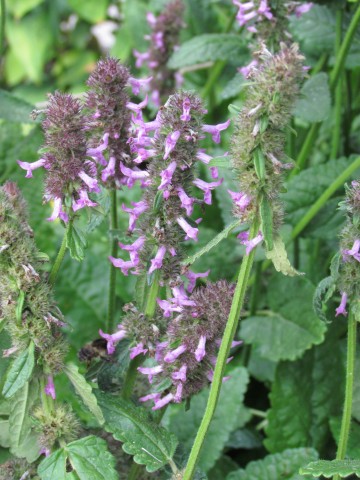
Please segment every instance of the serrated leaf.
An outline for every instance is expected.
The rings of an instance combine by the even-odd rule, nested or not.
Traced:
[[[64,371],[67,376],[73,385],[77,393],[81,398],[90,411],[95,417],[98,422],[102,425],[105,421],[101,410],[97,403],[97,399],[93,393],[92,389],[83,376],[79,373],[78,368],[75,364],[69,363],[65,365]]]
[[[37,470],[38,474],[42,480],[66,480],[66,460],[67,456],[63,448],[54,452],[47,457],[45,457],[39,465]]]
[[[104,393],[96,392],[96,396],[106,421],[106,430],[112,433],[114,438],[123,442],[123,450],[127,453],[134,456],[134,462],[145,465],[148,472],[154,472],[171,461],[177,446],[177,440],[175,436],[154,422],[143,408],[134,406],[134,404],[119,397]]]
[[[323,121],[329,116],[331,109],[331,97],[328,79],[328,75],[322,71],[321,73],[317,74],[306,80],[301,90],[301,94],[295,105],[293,113],[295,116],[307,122],[313,123]]]
[[[219,401],[209,430],[205,439],[204,446],[199,458],[199,468],[205,472],[209,471],[214,465],[216,461],[221,455],[223,449],[230,436],[231,432],[243,426],[249,419],[249,413],[243,403],[244,395],[246,391],[249,378],[248,374],[245,368],[239,367],[232,370],[229,374],[231,378],[223,384],[220,395]],[[169,427],[177,436],[185,450],[189,452],[191,448],[205,410],[209,390],[205,389],[200,393],[192,397],[189,411],[184,411],[184,406],[173,406],[169,407]]]
[[[298,472],[300,467],[310,460],[318,459],[318,455],[316,450],[309,448],[300,448],[296,449],[288,449],[280,453],[266,456],[264,459],[250,462],[245,469],[241,469],[235,472],[231,472],[226,478],[226,480],[278,480],[284,478],[291,480],[301,480],[303,477]]]
[[[240,337],[257,348],[260,355],[268,359],[276,362],[280,360],[293,360],[299,357],[314,344],[318,344],[323,341],[326,327],[316,316],[312,307],[312,301],[315,289],[309,281],[301,277],[295,277],[291,282],[283,276],[276,274],[269,285],[268,300],[271,311],[269,316],[256,316],[248,318],[241,323]]]
[[[351,475],[355,475],[360,479],[360,460],[334,460],[330,461],[324,460],[318,460],[317,462],[312,462],[305,467],[300,468],[300,473],[306,475],[311,475],[315,477],[322,476],[330,478],[338,474],[341,478],[345,478]]]
[[[280,236],[276,236],[273,240],[273,249],[269,251],[266,251],[266,257],[273,262],[274,268],[279,272],[287,276],[291,276],[302,275],[302,273],[297,271],[291,264],[288,258],[286,248],[284,242]]]
[[[339,339],[343,334],[342,326],[334,323],[328,333],[328,337],[323,344],[310,350],[299,360],[295,362],[283,362],[278,365],[275,378],[270,394],[271,408],[267,416],[268,424],[266,428],[267,438],[264,443],[267,449],[272,453],[279,452],[287,448],[296,448],[306,445],[314,447],[321,453],[328,440],[329,434],[329,418],[335,413],[341,411],[343,400],[343,381],[344,377],[343,350]]]
[[[205,34],[197,36],[183,43],[178,50],[175,51],[168,62],[168,66],[173,69],[177,69],[209,61],[223,60],[236,65],[241,64],[248,58],[248,50],[245,46],[243,41],[239,35],[233,34],[222,34]]]
[[[15,454],[19,449],[20,446],[25,443],[28,436],[30,435],[32,424],[30,417],[30,412],[33,405],[38,398],[39,391],[37,381],[33,381],[30,383],[28,382],[12,397],[10,405],[11,406],[9,418],[10,448],[11,452]]]
[[[67,246],[69,248],[70,254],[72,258],[78,261],[82,261],[84,258],[84,249],[86,248],[87,244],[86,238],[84,233],[80,227],[75,225],[72,221],[67,230],[66,236]]]
[[[34,343],[31,341],[29,346],[20,356],[15,359],[8,372],[2,393],[5,398],[9,398],[13,396],[18,390],[24,386],[29,379],[32,373],[34,366],[35,361],[34,350]]]
[[[34,123],[34,121],[30,115],[34,108],[32,105],[19,98],[8,92],[0,89],[0,118],[4,119],[11,122],[28,123]]]
[[[333,277],[329,276],[320,281],[315,291],[313,299],[313,308],[319,319],[325,322],[329,322],[323,309],[324,305],[326,302],[336,290],[336,285],[334,281]]]
[[[264,194],[261,199],[260,206],[261,230],[268,251],[273,249],[273,214],[271,206],[268,200]]]

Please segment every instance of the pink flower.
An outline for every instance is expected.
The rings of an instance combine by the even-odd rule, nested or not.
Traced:
[[[203,125],[202,129],[203,131],[211,134],[212,138],[215,143],[220,143],[220,132],[226,129],[227,129],[230,124],[230,119],[224,123],[213,126],[211,125]]]
[[[94,192],[99,193],[100,191],[100,189],[98,183],[96,179],[91,177],[88,175],[83,171],[81,171],[78,175],[88,187],[90,192]]]
[[[59,218],[65,222],[68,222],[68,216],[62,209],[62,199],[60,198],[55,198],[54,201],[54,207],[52,215],[48,218],[46,219],[49,221],[53,221],[58,218]]]
[[[244,211],[248,206],[251,202],[251,198],[246,194],[242,192],[235,192],[228,190],[228,192],[230,195],[235,205],[239,207],[241,211]]]
[[[99,163],[104,166],[105,166],[107,162],[103,155],[103,152],[108,146],[109,133],[105,133],[103,137],[103,141],[102,142],[98,147],[94,148],[88,148],[86,154],[91,157]]]
[[[129,251],[130,253],[130,258],[134,265],[137,265],[139,261],[139,252],[142,248],[145,242],[145,238],[144,236],[140,236],[133,244],[126,245],[124,244],[119,242],[119,245],[122,250]]]
[[[164,361],[167,363],[173,363],[180,355],[184,353],[187,349],[185,345],[180,345],[180,346],[173,350],[168,351],[164,357]]]
[[[159,306],[164,312],[164,317],[170,317],[172,312],[181,312],[182,310],[182,308],[176,305],[174,305],[170,302],[166,300],[162,300],[158,298],[157,301],[157,302]]]
[[[336,317],[339,315],[347,316],[348,312],[346,310],[347,298],[348,298],[346,293],[344,291],[342,294],[341,301],[339,307],[336,308]]]
[[[163,398],[156,401],[155,402],[155,406],[151,409],[153,410],[157,410],[161,408],[169,403],[173,400],[174,396],[171,392],[164,397]]]
[[[181,206],[186,210],[186,214],[189,216],[192,214],[193,210],[193,205],[195,201],[195,199],[191,197],[188,196],[182,187],[178,187],[177,190],[179,198],[181,202]]]
[[[133,50],[133,53],[136,59],[136,63],[135,64],[137,68],[140,68],[144,62],[145,62],[149,59],[150,55],[149,52],[145,52],[143,53],[136,51],[138,50]]]
[[[79,199],[75,202],[73,203],[72,207],[74,211],[76,211],[87,206],[90,207],[94,207],[98,205],[98,204],[89,199],[87,191],[83,189],[84,190],[80,190],[79,195]]]
[[[174,148],[180,136],[180,131],[175,131],[170,134],[167,137],[165,141],[165,153],[163,159],[166,160],[171,152]]]
[[[179,383],[177,386],[176,392],[174,396],[173,401],[176,403],[180,403],[182,399],[183,385],[182,383]]]
[[[183,102],[183,112],[180,118],[182,121],[186,122],[190,121],[191,118],[190,113],[191,102],[190,102],[189,98],[185,98]]]
[[[145,99],[141,102],[138,104],[136,104],[132,102],[128,102],[126,105],[127,108],[137,113],[147,106],[148,102],[148,96],[146,95]]]
[[[137,370],[141,373],[145,375],[148,375],[148,379],[150,383],[152,383],[153,377],[163,371],[163,367],[160,365],[156,365],[158,366],[150,367],[138,367]]]
[[[211,182],[209,183],[199,179],[194,180],[193,183],[199,188],[204,191],[204,202],[209,205],[213,204],[212,203],[212,200],[211,191],[215,188],[221,185],[223,181],[223,178],[216,182]]]
[[[21,160],[17,160],[18,165],[27,172],[25,177],[28,178],[32,178],[33,176],[32,172],[36,169],[41,167],[45,167],[46,161],[45,159],[39,159],[39,160],[32,163],[20,161]]]
[[[113,266],[120,269],[125,276],[129,276],[128,275],[129,270],[135,267],[136,267],[136,265],[132,260],[128,261],[126,261],[120,258],[115,258],[111,256],[108,257]]]
[[[47,383],[44,389],[45,394],[52,397],[53,400],[55,400],[56,396],[55,388],[52,375],[49,375],[47,378]]]
[[[104,333],[100,328],[99,332],[100,336],[105,339],[107,340],[107,351],[109,355],[113,354],[115,351],[116,344],[121,340],[126,337],[126,332],[124,328],[120,325],[118,326],[119,330],[116,332],[112,334],[108,334]]]
[[[353,244],[352,248],[349,250],[343,250],[342,253],[343,257],[346,262],[347,258],[347,256],[351,256],[355,259],[360,262],[360,252],[359,254],[360,246],[360,240],[358,239],[356,239]]]
[[[308,12],[313,7],[313,3],[311,2],[309,3],[305,3],[300,5],[295,8],[295,14],[297,18],[302,17],[300,16]]]
[[[201,273],[195,273],[189,270],[186,274],[186,276],[189,280],[188,284],[187,289],[190,293],[194,290],[196,283],[197,278],[205,278],[209,275],[210,271],[209,269],[207,272]]]
[[[130,359],[132,359],[141,354],[146,354],[148,351],[148,349],[145,349],[143,343],[141,342],[136,345],[136,346],[131,348],[130,351]]]
[[[151,393],[147,395],[139,398],[139,401],[144,402],[151,400],[154,400],[155,402],[160,399],[161,395],[161,393]]]
[[[242,240],[241,243],[246,246],[246,255],[249,255],[252,250],[260,243],[263,241],[263,236],[261,232],[259,232],[259,234],[255,237],[252,239],[248,239],[248,235],[247,234],[247,239]],[[237,236],[239,237],[237,238],[241,238],[240,235],[242,235],[244,239],[247,232],[243,232]]]
[[[109,161],[105,169],[104,168],[101,174],[101,178],[103,182],[106,182],[110,176],[114,176],[115,172],[115,164],[116,160],[115,157],[111,156],[109,159]]]
[[[134,208],[132,208],[126,207],[123,203],[122,208],[122,210],[130,214],[129,223],[129,228],[128,228],[130,232],[133,231],[136,225],[136,222],[140,215],[147,210],[148,207],[145,201],[141,201],[137,202],[131,202]]]
[[[197,241],[198,229],[190,226],[187,222],[183,217],[180,217],[176,220],[179,225],[185,232],[187,237],[192,239],[195,241]]]
[[[160,246],[156,255],[154,259],[151,259],[151,266],[148,273],[150,274],[156,270],[161,268],[164,257],[166,253],[166,247],[164,246]]]
[[[239,72],[246,78],[248,77],[252,69],[258,65],[258,61],[256,60],[252,60],[249,64],[245,66],[238,69]]]
[[[204,163],[207,164],[214,158],[207,154],[206,154],[202,149],[198,151],[196,156],[197,158],[198,159]]]
[[[128,81],[134,95],[138,95],[140,91],[140,89],[148,87],[152,79],[152,77],[150,77],[143,79],[138,79],[131,77],[129,77]]]
[[[168,165],[169,166],[160,173],[161,178],[161,182],[159,186],[158,185],[158,190],[165,190],[166,187],[171,184],[172,178],[173,175],[176,169],[177,165],[175,161],[173,161]]]
[[[186,378],[187,367],[185,364],[177,371],[173,372],[171,376],[173,380],[177,380],[183,382],[185,382],[187,377]]]
[[[197,349],[196,348],[195,354],[194,354],[197,361],[199,362],[205,357],[206,353],[205,349],[206,341],[206,336],[201,335],[200,338]]]

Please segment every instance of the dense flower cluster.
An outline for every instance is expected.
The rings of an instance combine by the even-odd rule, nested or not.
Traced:
[[[279,200],[279,195],[282,185],[282,170],[291,168],[292,164],[285,154],[284,149],[286,137],[286,130],[288,126],[292,107],[298,95],[300,83],[304,76],[304,72],[302,64],[303,58],[299,53],[297,45],[293,44],[291,47],[281,46],[280,52],[273,56],[264,46],[260,56],[260,66],[252,68],[250,75],[251,82],[248,88],[247,100],[239,114],[234,135],[232,141],[232,157],[233,165],[241,187],[241,192],[230,192],[234,205],[234,214],[244,222],[252,222],[256,215],[259,203],[265,203],[270,206],[272,217],[271,223],[274,233],[278,231],[282,216],[282,206]],[[247,253],[262,240],[262,231],[253,239],[249,241],[247,233],[243,232],[240,236],[240,241],[247,246]]]
[[[167,67],[168,60],[178,45],[180,30],[185,26],[182,19],[184,8],[182,0],[175,0],[167,4],[163,12],[159,16],[155,16],[152,12],[147,14],[147,20],[151,30],[150,36],[144,37],[150,41],[149,50],[143,54],[134,49],[134,54],[136,58],[136,65],[139,69],[145,61],[153,78],[150,84],[151,98],[154,104],[158,106],[177,88],[181,87],[182,79],[180,73],[175,73]]]

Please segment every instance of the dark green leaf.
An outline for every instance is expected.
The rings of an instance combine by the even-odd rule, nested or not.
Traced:
[[[350,476],[355,474],[360,479],[360,460],[334,460],[330,461],[324,460],[317,460],[319,461],[312,462],[308,465],[306,467],[300,468],[300,473],[306,475],[311,475],[315,477],[322,476],[327,478],[331,478],[337,475],[342,478],[346,478]]]
[[[17,322],[21,322],[22,320],[22,314],[25,297],[25,293],[21,290],[20,289],[18,300],[17,298],[16,313],[16,320]]]
[[[84,258],[84,249],[86,248],[87,244],[86,238],[84,233],[81,228],[82,227],[77,226],[73,223],[71,223],[68,228],[66,236],[67,244],[68,249],[69,247],[70,254],[72,258],[78,261],[82,261]]]
[[[305,82],[301,90],[301,96],[296,103],[294,110],[294,115],[305,121],[312,123],[323,121],[329,116],[331,108],[331,98],[328,80],[328,76],[326,73],[322,72],[311,77]]]
[[[330,276],[323,279],[318,285],[315,291],[313,299],[313,307],[319,319],[325,322],[329,321],[328,320],[324,311],[324,305],[329,297],[334,293],[336,289],[336,285],[333,278]]]
[[[238,96],[243,89],[247,82],[243,75],[241,73],[237,73],[225,86],[222,90],[221,93],[221,99],[223,100],[227,100],[234,97]]]
[[[45,457],[39,465],[37,471],[41,479],[42,480],[66,480],[66,454],[63,448],[54,452],[47,457]]]
[[[261,227],[260,228],[263,235],[266,246],[268,251],[272,250],[274,245],[273,238],[273,214],[272,209],[270,203],[264,194],[261,199],[260,208]]]
[[[11,366],[7,375],[5,383],[2,392],[5,398],[9,398],[13,396],[18,390],[24,386],[29,379],[32,373],[34,366],[35,359],[34,354],[34,344],[35,343],[31,342],[28,348],[17,357]]]
[[[0,118],[13,122],[26,123],[33,123],[34,121],[30,115],[34,108],[33,106],[23,100],[20,99],[8,92],[0,89]]]

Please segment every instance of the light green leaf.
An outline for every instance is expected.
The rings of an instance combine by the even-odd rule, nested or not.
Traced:
[[[37,470],[38,474],[42,480],[66,480],[66,460],[67,456],[63,448],[54,452],[47,457],[45,457],[39,465]]]
[[[91,23],[96,23],[101,21],[105,19],[106,15],[106,10],[108,6],[109,2],[108,0],[68,0],[70,7],[83,19]]]
[[[154,472],[171,461],[177,446],[177,440],[175,436],[154,422],[143,408],[134,406],[130,401],[126,401],[120,397],[98,392],[95,393],[105,418],[106,424],[106,430],[112,433],[114,438],[123,442],[123,450],[127,453],[134,456],[134,462],[145,465],[148,472]]]
[[[17,300],[16,310],[15,311],[17,323],[22,321],[22,314],[25,297],[25,293],[21,290],[20,290],[18,299]]]
[[[249,420],[249,413],[243,403],[244,394],[245,394],[249,378],[245,368],[239,367],[232,370],[229,374],[231,378],[223,384],[218,405],[216,410],[199,459],[199,468],[205,472],[209,471],[214,465],[216,461],[221,455],[223,449],[230,436],[231,432],[243,426]],[[169,427],[177,436],[185,450],[189,452],[192,446],[197,431],[200,425],[206,405],[209,390],[205,389],[200,393],[192,397],[189,411],[184,412],[184,406],[171,406],[169,409]]]
[[[326,341],[321,345],[312,349],[296,362],[283,362],[278,365],[275,378],[270,394],[271,408],[267,416],[268,422],[266,429],[267,438],[264,443],[267,449],[272,453],[280,452],[287,448],[295,448],[307,445],[312,447],[321,452],[328,440],[329,432],[329,419],[333,412],[341,411],[343,400],[343,381],[344,377],[343,350],[339,338],[343,333],[342,326],[334,323],[328,333]]]
[[[38,398],[39,394],[39,390],[37,381],[32,381],[31,383],[27,382],[22,388],[18,390],[11,400],[11,407],[9,419],[10,445],[10,449],[12,453],[16,454],[21,445],[25,443],[30,434],[33,425],[31,421],[30,414],[31,409]]]
[[[241,469],[235,472],[230,473],[225,480],[278,480],[282,478],[290,480],[301,480],[303,477],[298,472],[300,467],[311,460],[317,459],[318,457],[316,450],[309,448],[300,448],[296,449],[288,449],[280,453],[266,456],[264,459],[250,462],[245,469]]]
[[[95,417],[101,426],[105,421],[102,412],[100,408],[97,403],[97,399],[93,393],[91,386],[87,382],[84,377],[80,374],[76,365],[72,363],[69,363],[65,366],[64,371],[73,385],[75,389],[78,394],[82,399],[84,403]]]
[[[168,63],[169,68],[176,69],[210,61],[222,60],[236,65],[241,64],[248,55],[248,51],[239,35],[233,34],[204,34],[195,37],[182,44],[179,49],[174,52]]]
[[[40,4],[44,2],[44,0],[13,0],[10,2],[8,2],[7,7],[8,11],[12,13],[15,17],[20,18]]]
[[[302,273],[298,272],[291,264],[288,258],[285,245],[281,237],[277,235],[273,240],[273,249],[266,252],[266,257],[273,262],[274,268],[279,272],[287,276],[291,276],[302,275]]]
[[[33,106],[23,100],[20,99],[8,92],[0,89],[0,118],[13,122],[30,123],[34,123],[34,121],[30,115],[34,108]]]
[[[317,460],[319,461],[312,462],[308,465],[306,467],[300,468],[300,473],[306,475],[311,475],[315,477],[322,476],[329,478],[338,475],[342,478],[346,478],[351,475],[356,475],[356,477],[360,478],[360,460],[334,460],[330,461],[324,460]]]
[[[352,414],[355,419],[359,422],[360,422],[360,355],[358,352],[355,362],[354,387],[353,385],[353,395]]]
[[[35,361],[34,352],[34,344],[35,343],[31,342],[28,348],[18,357],[14,361],[9,370],[3,389],[2,393],[5,398],[9,398],[13,396],[20,388],[22,388],[29,379],[32,373],[34,366]]]
[[[318,344],[323,341],[326,327],[317,317],[313,311],[312,302],[315,288],[309,281],[301,277],[295,277],[291,282],[283,276],[276,274],[269,285],[268,300],[271,311],[268,316],[253,316],[241,322],[240,336],[245,342],[256,346],[260,355],[268,359],[276,362],[280,360],[293,360],[299,357],[314,344]]]
[[[305,121],[312,123],[323,121],[329,116],[331,109],[331,97],[328,80],[328,75],[323,72],[313,76],[306,81],[301,90],[301,97],[298,99],[294,108],[294,115]]]
[[[10,445],[10,437],[9,424],[9,420],[7,419],[0,419],[0,446],[3,447],[8,448]]]
[[[66,237],[67,245],[68,249],[69,247],[70,254],[72,258],[78,261],[82,261],[84,258],[84,250],[87,245],[87,241],[84,233],[81,228],[73,223],[72,222],[67,231]]]

